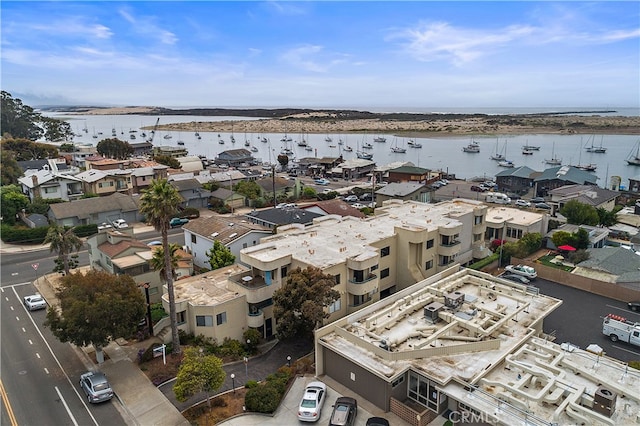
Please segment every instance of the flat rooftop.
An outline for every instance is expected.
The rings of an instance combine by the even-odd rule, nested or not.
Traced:
[[[243,294],[239,294],[235,289],[228,286],[228,278],[232,275],[247,271],[246,267],[236,264],[215,270],[199,275],[180,280],[174,282],[175,303],[186,302],[196,306],[213,306],[243,296]]]
[[[361,219],[348,216],[342,217],[335,215],[324,216],[314,220],[314,224],[305,228],[293,225],[279,227],[277,235],[262,238],[260,245],[241,250],[260,261],[269,262],[290,255],[303,262],[323,269],[341,263],[346,259],[377,252],[371,244],[394,235],[396,227],[418,230],[433,230],[449,226],[454,227],[462,224],[456,218],[463,214],[468,214],[478,208],[484,208],[484,203],[463,199],[459,199],[433,204],[394,200],[385,202],[384,206],[377,208],[375,216]]]
[[[522,209],[507,207],[489,207],[486,216],[486,223],[494,225],[500,225],[500,226],[506,222],[511,223],[515,225],[528,226],[540,221],[542,218],[542,214]]]

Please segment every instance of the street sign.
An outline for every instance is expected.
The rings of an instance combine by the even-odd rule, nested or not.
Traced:
[[[34,270],[37,271],[39,264],[40,263],[35,263],[31,265]]]

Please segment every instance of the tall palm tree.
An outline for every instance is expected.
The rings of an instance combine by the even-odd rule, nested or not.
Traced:
[[[56,251],[58,253],[58,257],[62,262],[65,275],[69,273],[70,269],[69,256],[74,249],[77,253],[83,244],[82,240],[74,233],[73,228],[65,229],[63,226],[53,225],[49,229],[45,238],[44,243],[48,243],[50,246],[50,252]]]
[[[151,259],[151,266],[154,270],[159,271],[160,278],[164,283],[166,280],[164,250],[163,246],[158,246],[153,252],[153,255]],[[175,271],[178,265],[178,262],[181,258],[176,254],[177,250],[181,248],[179,244],[174,243],[170,243],[169,247],[171,263],[171,273],[174,280],[177,278]]]
[[[172,332],[173,353],[177,355],[181,351],[178,331],[177,318],[174,289],[173,283],[174,279],[172,272],[171,251],[168,240],[169,221],[178,211],[178,207],[182,201],[181,197],[176,189],[168,183],[167,179],[160,179],[158,180],[153,180],[149,186],[143,193],[140,200],[140,213],[146,217],[147,222],[154,226],[155,229],[161,233],[164,259],[164,270],[169,302],[171,328]]]

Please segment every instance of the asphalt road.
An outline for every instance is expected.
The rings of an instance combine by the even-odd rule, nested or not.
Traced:
[[[620,342],[613,343],[602,332],[602,321],[607,314],[612,313],[623,316],[633,321],[640,322],[640,313],[628,310],[625,303],[563,285],[537,278],[532,284],[539,288],[543,294],[564,300],[563,304],[555,311],[545,319],[544,326],[545,333],[555,333],[557,343],[569,342],[584,349],[591,344],[596,344],[603,348],[608,356],[627,362],[633,360],[640,360],[640,347]]]

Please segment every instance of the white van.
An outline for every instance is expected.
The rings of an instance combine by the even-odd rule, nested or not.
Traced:
[[[510,204],[511,200],[507,195],[503,193],[493,192],[487,192],[486,195],[485,201],[488,202],[500,204]]]

